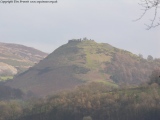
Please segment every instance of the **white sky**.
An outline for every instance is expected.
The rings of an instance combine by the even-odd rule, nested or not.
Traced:
[[[145,23],[149,23],[152,17],[151,13],[147,14],[143,19],[137,22],[132,22],[132,20],[136,19],[142,14],[141,8],[138,4],[139,0],[58,0],[58,4],[4,4],[0,3],[0,42],[15,43],[21,44],[33,47],[49,53],[55,50],[55,49],[63,44],[67,43],[68,40],[74,38],[81,38],[86,37],[90,39],[93,39],[97,42],[102,43],[108,43],[116,47],[124,49],[132,52],[136,54],[142,53],[146,57],[147,55],[151,55],[154,57],[160,57],[160,27],[155,28],[148,31],[146,28]]]

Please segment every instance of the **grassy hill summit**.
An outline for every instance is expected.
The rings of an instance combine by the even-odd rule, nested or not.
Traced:
[[[100,82],[113,87],[117,87],[120,85],[137,85],[146,81],[148,81],[150,75],[153,69],[160,67],[160,60],[156,59],[151,61],[149,61],[129,52],[128,51],[116,48],[106,43],[97,43],[93,40],[89,40],[86,38],[82,39],[75,39],[69,40],[67,44],[61,46],[52,53],[50,54],[44,59],[39,63],[25,72],[15,77],[13,81],[6,84],[14,88],[19,88],[26,92],[30,91],[39,96],[44,96],[49,95],[61,90],[70,89],[82,84],[86,84],[92,82]]]
[[[39,62],[39,61],[47,56],[47,54],[45,53],[30,47],[27,47],[22,45],[6,43],[0,43],[0,80],[10,79],[15,75],[18,73],[20,73],[26,70],[30,67],[34,65],[35,63]]]

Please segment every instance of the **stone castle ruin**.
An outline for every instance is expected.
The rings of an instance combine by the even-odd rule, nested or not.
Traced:
[[[81,39],[80,37],[80,39],[76,39],[68,40],[68,44],[69,43],[77,42],[76,43],[78,42],[87,41],[93,41],[95,40],[85,38]]]

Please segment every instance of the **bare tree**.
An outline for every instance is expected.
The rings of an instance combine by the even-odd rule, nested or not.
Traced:
[[[141,16],[135,21],[137,21],[143,18],[146,14],[148,12],[152,10],[154,11],[154,14],[152,20],[151,18],[151,23],[147,24],[144,24],[147,26],[147,30],[152,29],[150,28],[154,28],[160,25],[160,17],[158,17],[158,10],[160,7],[160,0],[140,0],[140,3],[139,4],[142,8],[143,12]]]

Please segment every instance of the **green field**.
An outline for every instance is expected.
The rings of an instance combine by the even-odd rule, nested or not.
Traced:
[[[13,79],[13,76],[0,76],[0,81],[4,81]]]
[[[96,82],[102,83],[108,86],[115,87],[113,88],[118,88],[118,85],[113,82],[109,81],[99,80]]]

